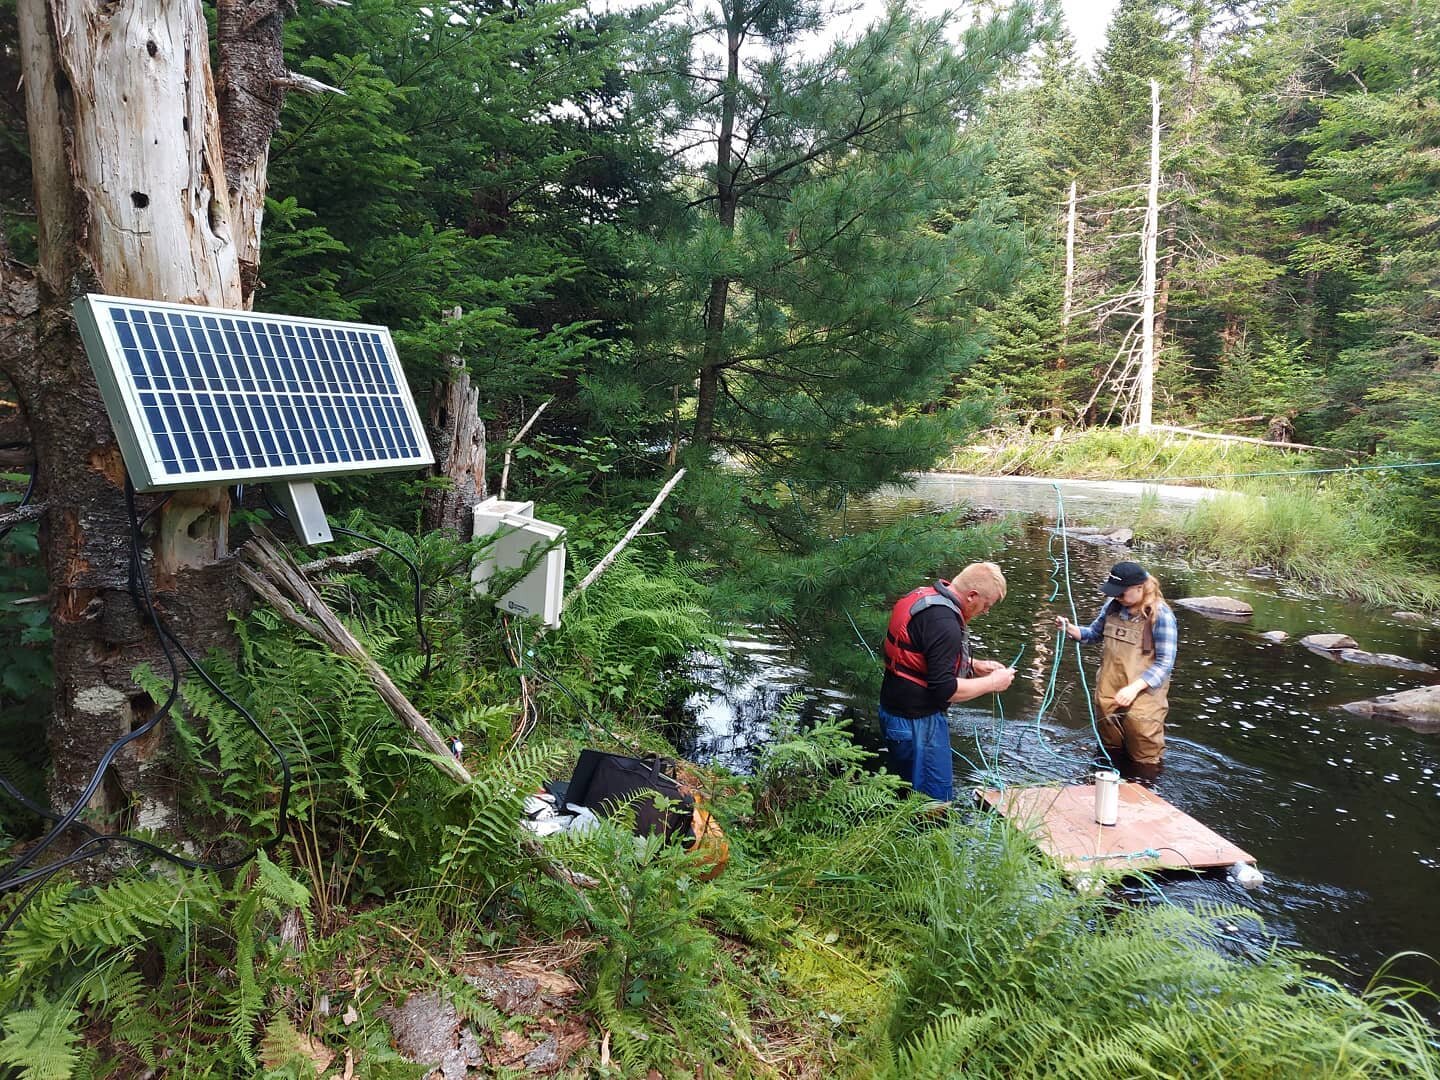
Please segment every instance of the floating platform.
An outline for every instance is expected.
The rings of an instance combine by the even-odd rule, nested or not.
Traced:
[[[1025,833],[1067,872],[1081,873],[1106,870],[1205,869],[1227,868],[1239,863],[1254,865],[1256,859],[1139,783],[1124,782],[1119,787],[1117,824],[1104,827],[1095,821],[1095,785],[1044,786],[981,790],[980,797]]]

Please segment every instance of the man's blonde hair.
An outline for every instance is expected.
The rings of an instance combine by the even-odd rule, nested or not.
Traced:
[[[957,574],[951,583],[952,590],[959,594],[974,591],[993,603],[998,603],[1004,599],[1007,591],[1007,584],[1001,568],[994,562],[977,562],[967,566]]]

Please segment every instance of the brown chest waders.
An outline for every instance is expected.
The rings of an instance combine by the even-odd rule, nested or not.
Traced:
[[[1103,654],[1095,694],[1100,716],[1098,727],[1102,743],[1108,752],[1123,750],[1136,764],[1153,765],[1161,763],[1164,751],[1164,722],[1168,712],[1169,678],[1159,687],[1143,689],[1128,709],[1117,709],[1114,695],[1126,685],[1138,679],[1154,662],[1154,653],[1144,653],[1144,624],[1141,620],[1125,621],[1117,614],[1110,614],[1105,621]]]

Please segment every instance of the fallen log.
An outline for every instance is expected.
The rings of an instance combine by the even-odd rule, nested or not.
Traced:
[[[382,700],[423,745],[438,757],[440,767],[460,783],[469,784],[473,778],[460,762],[456,761],[445,741],[391,680],[388,674],[329,607],[269,531],[256,525],[254,537],[239,550],[242,561],[239,571],[242,580],[288,622],[327,645],[339,654],[354,659],[375,687]]]

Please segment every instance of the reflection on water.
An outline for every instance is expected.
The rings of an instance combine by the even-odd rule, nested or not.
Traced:
[[[1348,632],[1365,648],[1440,665],[1440,634],[1352,604],[1310,597],[1245,575],[1202,573],[1141,554],[1171,596],[1224,594],[1252,603],[1257,615],[1249,625],[1217,621],[1177,608],[1182,640],[1172,688],[1166,767],[1156,786],[1164,797],[1256,856],[1268,883],[1253,895],[1215,878],[1168,881],[1164,895],[1178,903],[1221,902],[1252,908],[1279,940],[1328,954],[1350,967],[1362,982],[1386,957],[1408,949],[1440,955],[1440,738],[1339,710],[1340,703],[1425,684],[1426,675],[1340,664],[1293,644],[1273,645],[1259,639],[1260,631]],[[1008,660],[1027,643],[1020,675],[1003,699],[1004,719],[990,707],[959,706],[951,711],[958,774],[997,771],[1015,780],[1079,778],[1095,746],[1071,649],[1062,666],[1053,707],[1037,717],[1050,673],[1053,618],[1047,527],[1037,522],[1017,535],[1000,557],[1011,586],[1006,600],[975,626],[979,654]],[[811,685],[807,673],[783,647],[756,630],[753,640],[735,642],[736,663],[716,673],[716,693],[693,701],[698,736],[687,751],[741,770],[748,769],[786,695],[802,693],[801,716],[848,715],[861,741],[875,748],[874,704]],[[1101,602],[1095,587],[1120,552],[1071,542],[1071,584],[1080,616],[1088,621]],[[941,502],[963,498],[965,486],[947,478]],[[1411,965],[1404,973],[1435,983],[1434,965]],[[1096,523],[1126,525],[1122,510],[1111,508]],[[1093,678],[1099,649],[1086,650],[1087,675]],[[1000,504],[992,489],[975,502]],[[857,641],[857,663],[872,662]],[[884,503],[865,516],[884,516]]]

